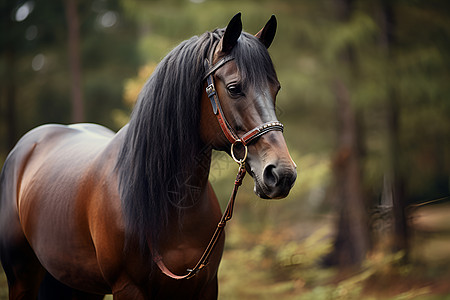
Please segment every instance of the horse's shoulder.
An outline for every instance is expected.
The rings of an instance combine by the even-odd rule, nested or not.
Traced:
[[[77,123],[79,124],[74,124],[66,126],[70,129],[76,130],[87,134],[94,134],[106,137],[111,137],[116,134],[111,130],[101,125],[96,124],[92,123]]]
[[[41,163],[49,163],[48,159],[53,162],[60,160],[68,161],[75,157],[80,158],[80,162],[86,158],[95,156],[100,151],[102,151],[114,136],[114,132],[102,126],[93,124],[59,125],[61,124],[47,124],[35,128],[24,135],[19,141],[11,152],[7,160],[13,161],[31,162],[33,158]]]
[[[107,128],[96,124],[81,123],[72,125],[50,124],[42,125],[33,129],[23,136],[16,146],[22,146],[27,144],[31,145],[40,144],[44,144],[48,146],[64,143],[73,144],[77,142],[82,142],[91,143],[99,140],[99,142],[109,140],[113,137],[115,133]]]

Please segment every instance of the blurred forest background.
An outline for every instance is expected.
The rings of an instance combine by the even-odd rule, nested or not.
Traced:
[[[30,129],[45,123],[95,122],[117,130],[126,123],[140,89],[157,64],[174,46],[194,35],[225,26],[235,13],[242,11],[245,31],[256,34],[273,13],[278,17],[278,31],[270,50],[282,87],[278,100],[278,117],[285,125],[285,136],[292,155],[298,166],[298,179],[287,200],[271,201],[258,199],[252,192],[252,180],[248,177],[238,196],[234,219],[228,226],[226,247],[219,273],[220,299],[450,299],[450,2],[439,0],[233,0],[229,1],[211,0],[74,0],[54,1],[32,0],[2,0],[0,4],[1,21],[0,56],[0,164],[20,137]],[[215,153],[210,178],[224,207],[234,179],[236,166],[224,153]],[[0,299],[7,299],[6,278],[0,273]]]

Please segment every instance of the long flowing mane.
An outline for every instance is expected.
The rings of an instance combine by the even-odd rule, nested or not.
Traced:
[[[127,236],[134,236],[138,241],[142,251],[146,251],[149,241],[152,248],[157,248],[160,234],[168,224],[169,213],[173,208],[170,197],[172,193],[182,194],[186,192],[184,186],[176,183],[185,181],[185,177],[195,164],[202,147],[199,135],[200,111],[200,101],[203,87],[204,61],[223,35],[225,29],[219,29],[190,39],[183,42],[171,51],[160,63],[141,91],[137,104],[132,114],[116,166],[119,174],[119,191],[123,208]],[[238,44],[232,52],[236,59],[236,63],[242,76],[250,84],[261,83],[277,79],[270,56],[264,46],[254,36],[243,33]],[[175,176],[181,177],[173,180]]]

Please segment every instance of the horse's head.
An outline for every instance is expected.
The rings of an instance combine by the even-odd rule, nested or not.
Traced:
[[[213,48],[208,61],[206,74],[207,82],[205,87],[213,85],[213,90],[207,88],[202,99],[202,115],[201,119],[202,139],[217,149],[224,150],[240,158],[245,155],[243,144],[248,147],[248,155],[246,161],[246,168],[254,179],[255,186],[254,191],[260,198],[282,198],[287,196],[296,179],[296,166],[289,154],[282,132],[283,127],[277,120],[275,109],[275,99],[280,87],[273,65],[267,50],[274,38],[277,24],[273,15],[262,30],[255,36],[242,32],[242,25],[239,13],[230,22],[224,31],[219,31],[222,35],[220,40]],[[231,143],[235,143],[235,153],[231,153]]]

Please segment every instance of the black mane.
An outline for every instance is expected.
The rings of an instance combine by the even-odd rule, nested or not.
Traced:
[[[201,152],[202,144],[199,137],[200,101],[203,89],[204,62],[224,34],[224,29],[219,29],[212,32],[208,32],[199,37],[196,36],[183,42],[171,51],[160,63],[143,88],[132,114],[116,166],[119,174],[119,191],[121,199],[127,237],[133,236],[137,239],[142,251],[148,250],[149,241],[152,248],[158,248],[159,235],[168,224],[169,212],[176,208],[170,198],[174,191],[181,196],[186,192],[185,187],[175,182],[184,182],[185,178],[197,163],[196,159]],[[252,35],[243,33],[231,53],[235,58],[237,65],[243,79],[253,85],[263,85],[268,81],[276,81],[276,75],[269,54],[263,45]]]

